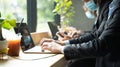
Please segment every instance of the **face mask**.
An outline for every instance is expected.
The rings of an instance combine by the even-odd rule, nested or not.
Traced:
[[[95,4],[93,0],[89,0],[91,1],[85,3],[85,5],[88,9],[89,10],[93,11],[97,10],[98,6]]]
[[[96,18],[94,17],[96,16],[89,11],[87,11],[86,13],[85,11],[85,16],[86,14],[87,18],[92,19]]]

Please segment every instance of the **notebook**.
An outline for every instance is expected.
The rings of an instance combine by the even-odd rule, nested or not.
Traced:
[[[32,37],[27,27],[27,24],[26,23],[22,23],[20,26],[18,22],[17,25],[18,26],[20,27],[16,28],[15,29],[16,34],[17,33],[21,33],[22,37],[21,38],[21,44],[20,45],[21,49],[24,53],[35,54],[41,54],[42,53],[48,54],[53,53],[51,52],[47,50],[46,50],[43,52],[43,50],[42,50],[40,45],[38,45],[34,44]]]
[[[56,34],[59,30],[58,29],[58,25],[52,22],[48,22],[48,25],[50,29],[52,36],[53,39],[56,40],[59,38],[57,37]]]

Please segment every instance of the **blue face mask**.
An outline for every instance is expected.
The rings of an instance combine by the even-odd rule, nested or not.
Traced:
[[[89,0],[91,1],[85,3],[85,7],[86,6],[88,10],[94,11],[97,10],[98,6],[95,4],[93,0]]]
[[[84,13],[86,14],[85,15],[88,17],[86,18],[93,19],[95,18],[95,15],[89,11],[88,11]]]

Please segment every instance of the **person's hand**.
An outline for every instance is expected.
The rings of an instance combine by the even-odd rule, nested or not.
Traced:
[[[61,40],[63,41],[72,39],[71,38],[71,37],[67,35]]]
[[[70,32],[69,31],[68,36],[70,36],[72,38],[77,38],[80,34],[84,33],[80,30],[75,30]]]
[[[44,38],[40,41],[40,45],[41,45],[45,42],[52,42],[56,40],[48,38]]]
[[[44,42],[42,45],[42,50],[48,50],[54,53],[61,53],[63,46],[62,46],[59,44],[55,42]]]
[[[55,34],[58,36],[58,40],[61,41],[63,41],[71,39],[72,38],[63,32],[59,32]]]
[[[72,27],[66,27],[65,31],[64,29],[63,31],[60,27],[59,30],[60,31],[55,34],[58,36],[58,40],[63,41],[68,40],[72,38],[76,38],[80,35],[79,34],[83,33],[82,30],[77,30],[76,28]]]

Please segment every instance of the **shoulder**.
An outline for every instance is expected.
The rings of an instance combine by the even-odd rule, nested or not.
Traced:
[[[109,14],[110,16],[110,12],[113,17],[117,15],[120,15],[120,0],[114,0],[110,3],[109,8]]]
[[[107,13],[106,12],[110,11],[109,10],[109,5],[111,2],[111,0],[110,1],[106,1],[101,4],[99,8],[99,12],[100,14],[105,13],[106,16]]]

